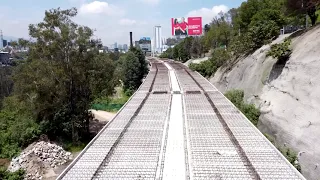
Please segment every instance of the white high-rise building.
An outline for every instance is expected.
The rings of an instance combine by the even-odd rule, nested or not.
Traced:
[[[2,30],[0,30],[0,49],[4,48],[3,47],[3,37]]]
[[[159,26],[155,26],[154,31],[154,52],[162,53],[162,37],[161,26],[157,25]]]

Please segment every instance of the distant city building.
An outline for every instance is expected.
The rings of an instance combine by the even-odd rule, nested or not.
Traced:
[[[123,49],[126,53],[128,50],[128,45],[127,44],[123,44]]]
[[[139,41],[135,41],[135,47],[138,48],[139,48]]]
[[[8,44],[7,40],[2,40],[2,41],[3,46],[1,47],[6,47]]]
[[[169,47],[170,46],[164,45],[163,46],[163,52],[166,51]]]
[[[106,46],[103,46],[103,50],[106,52],[110,51],[108,50],[110,49]]]
[[[162,38],[162,46],[166,44],[167,39],[166,38]]]
[[[142,51],[146,52],[150,52],[150,54],[152,49],[151,46],[151,38],[149,37],[142,37],[141,39],[140,37],[139,43],[139,47],[140,47]]]
[[[123,50],[123,45],[119,44],[118,47],[119,50]]]
[[[3,37],[2,30],[0,30],[0,49],[1,49],[6,46],[3,45]]]
[[[162,51],[162,41],[163,41],[162,37],[161,26],[155,26],[154,31],[154,52],[156,52],[161,53]]]
[[[117,42],[115,42],[114,45],[114,49],[117,48],[118,48]]]

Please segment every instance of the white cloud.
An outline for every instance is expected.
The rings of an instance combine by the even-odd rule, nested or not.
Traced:
[[[218,15],[222,10],[222,12],[226,12],[230,9],[227,6],[223,5],[218,5],[220,6],[215,6],[211,9],[206,8],[202,8],[197,10],[190,11],[187,15],[187,17],[198,16],[202,17],[203,21],[203,24],[207,24],[211,22],[214,17]]]
[[[159,4],[160,0],[140,0],[141,2],[152,5],[156,5]]]
[[[136,24],[138,22],[135,20],[129,19],[123,18],[125,19],[121,19],[119,22],[120,25],[129,26]]]
[[[83,4],[82,4],[79,10],[79,13],[82,14],[103,14],[111,16],[116,15],[123,15],[124,13],[124,11],[116,6],[106,3],[108,2],[96,1],[92,1],[94,2]]]

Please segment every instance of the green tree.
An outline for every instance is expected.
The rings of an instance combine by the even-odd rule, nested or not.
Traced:
[[[92,38],[93,32],[90,28],[76,24],[70,19],[77,15],[77,11],[75,8],[66,10],[62,10],[59,8],[46,11],[44,21],[37,24],[29,26],[29,35],[37,41],[30,46],[30,54],[27,62],[18,67],[14,76],[15,87],[14,91],[18,98],[22,101],[28,102],[34,106],[33,111],[39,124],[41,125],[41,129],[51,137],[57,137],[71,138],[75,144],[81,138],[85,138],[89,132],[89,124],[90,116],[87,111],[93,98],[99,95],[107,96],[112,94],[114,85],[113,76],[114,69],[112,61],[105,55],[99,55],[98,50],[100,41]]]
[[[115,61],[119,60],[120,56],[120,54],[117,50],[116,52],[110,52],[109,54],[110,60],[111,58],[114,62]]]
[[[179,59],[179,47],[181,46],[177,45],[175,47],[174,45],[173,52],[173,58],[175,59]]]
[[[206,46],[214,49],[223,46],[227,46],[228,48],[231,39],[232,37],[232,32],[233,30],[232,25],[229,20],[230,15],[227,13],[223,14],[222,12],[220,15],[220,17],[215,17],[212,21],[210,26],[210,30],[207,34],[206,41]]]
[[[168,38],[166,41],[166,45],[171,46],[176,45],[178,42],[179,41],[175,38]]]
[[[24,48],[24,49],[28,46],[29,42],[29,41],[22,38],[20,38],[18,39],[18,43],[20,47],[20,48]]]
[[[10,47],[11,45],[15,50],[18,46],[18,42],[16,41],[11,41],[10,43]]]
[[[2,101],[3,99],[11,94],[13,87],[13,82],[10,77],[12,74],[12,67],[7,66],[1,67],[0,68],[0,110],[2,106]]]
[[[283,14],[280,10],[269,9],[265,9],[256,13],[252,18],[252,20],[250,24],[254,24],[259,22],[263,22],[274,21],[280,29],[285,23],[284,15]]]
[[[269,20],[267,21],[260,21],[254,22],[250,24],[250,28],[248,34],[249,37],[252,42],[251,48],[254,50],[258,49],[259,48],[265,44],[271,42],[271,40],[276,38],[279,36],[280,32],[280,28],[275,21]]]
[[[247,1],[242,3],[240,7],[237,10],[236,16],[234,16],[235,18],[236,26],[240,28],[242,32],[246,33],[245,32],[249,29],[249,26],[252,20],[253,16],[255,16],[255,15],[263,10],[268,9],[277,11],[281,11],[283,10],[284,2],[286,0],[249,0]]]
[[[132,52],[133,52],[138,59],[140,64],[139,69],[139,78],[141,82],[143,78],[147,75],[148,71],[148,65],[146,61],[144,52],[140,49],[133,47],[129,50]],[[142,85],[140,84],[142,83],[138,84],[138,86]]]
[[[220,49],[215,49],[212,53],[212,58],[210,60],[212,63],[217,69],[227,62],[227,61],[230,60],[230,56],[231,57],[228,51],[223,48],[218,48]]]
[[[287,11],[295,15],[304,14],[308,14],[309,18],[310,17],[312,25],[315,25],[316,22],[318,17],[318,14],[316,13],[319,8],[320,4],[320,1],[318,0],[287,0],[286,3]]]
[[[191,49],[190,47],[191,56],[196,57],[196,58],[201,56],[203,50],[202,49],[202,45],[200,41],[200,38],[196,37],[192,40]]]
[[[135,90],[139,88],[142,79],[140,78],[141,74],[140,70],[141,66],[139,60],[133,52],[128,52],[124,63],[123,66],[123,71],[124,77],[123,75],[124,91],[129,95],[131,95]]]

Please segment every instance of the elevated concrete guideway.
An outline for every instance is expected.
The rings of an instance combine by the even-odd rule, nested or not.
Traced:
[[[282,179],[305,179],[282,155],[239,110],[202,76],[195,72],[191,71],[183,65],[172,61],[160,61],[154,60],[149,73],[144,82],[138,90],[112,120],[98,134],[57,179],[75,179],[73,180],[96,179],[163,179],[168,180],[193,179]]]

